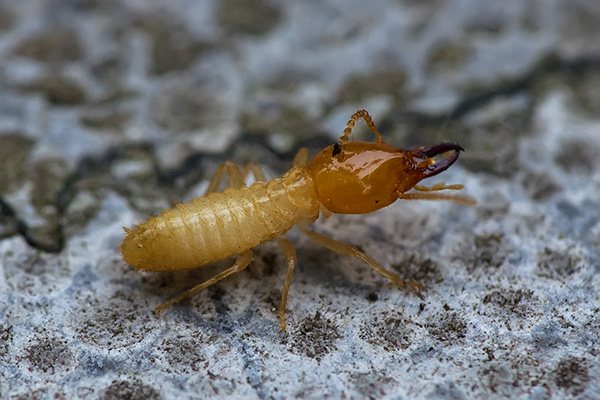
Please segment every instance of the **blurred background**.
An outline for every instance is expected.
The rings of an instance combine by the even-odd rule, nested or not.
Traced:
[[[0,394],[2,398],[427,398],[600,398],[599,327],[600,161],[600,2],[593,0],[388,0],[329,2],[241,1],[0,0]],[[466,149],[454,167],[432,182],[462,183],[479,204],[472,208],[443,203],[405,202],[367,216],[336,216],[316,224],[314,229],[358,246],[389,269],[425,285],[422,297],[399,290],[358,262],[339,257],[289,232],[300,258],[288,304],[288,333],[279,333],[276,315],[284,273],[284,258],[272,243],[259,247],[252,267],[156,317],[153,308],[232,263],[232,259],[201,270],[164,274],[136,273],[120,259],[121,227],[133,225],[175,204],[201,195],[220,162],[259,162],[271,179],[290,169],[295,152],[305,145],[313,154],[339,138],[351,113],[367,108],[388,143],[405,148],[456,141]],[[356,138],[372,140],[362,123],[357,124]]]

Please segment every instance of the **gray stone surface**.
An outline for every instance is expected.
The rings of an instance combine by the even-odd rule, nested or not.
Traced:
[[[0,0],[0,397],[11,399],[84,398],[88,399],[321,398],[381,399],[600,398],[600,272],[600,2],[593,0],[505,0],[291,2],[268,0],[183,1]],[[219,162],[259,161],[272,177],[286,171],[298,147],[308,146],[313,154],[339,136],[350,114],[361,107],[370,110],[388,142],[405,147],[456,140],[466,148],[457,165],[440,177],[448,183],[465,183],[465,192],[480,202],[473,208],[444,203],[404,202],[367,216],[336,216],[315,223],[316,230],[357,245],[387,267],[426,286],[421,297],[396,288],[358,261],[338,257],[290,231],[299,259],[288,306],[288,331],[280,334],[276,315],[286,263],[272,242],[257,248],[253,266],[157,316],[152,309],[232,262],[180,273],[137,273],[120,259],[122,230],[175,203],[199,196]]]

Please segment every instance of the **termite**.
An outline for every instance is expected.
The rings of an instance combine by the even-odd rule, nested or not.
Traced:
[[[418,185],[420,181],[443,172],[456,162],[463,148],[458,143],[446,143],[409,150],[393,147],[384,141],[367,111],[361,109],[352,115],[339,141],[323,149],[310,162],[307,148],[300,149],[295,158],[293,167],[281,177],[268,182],[258,164],[251,163],[242,169],[232,162],[222,163],[209,183],[204,197],[199,197],[188,203],[182,203],[130,229],[124,228],[126,235],[121,247],[124,260],[138,270],[155,271],[168,271],[197,268],[237,254],[237,259],[232,266],[158,307],[158,312],[247,267],[253,259],[252,247],[275,238],[287,261],[287,267],[278,314],[281,330],[285,330],[285,314],[288,294],[296,261],[296,253],[291,243],[280,236],[296,225],[304,235],[321,245],[339,254],[356,257],[400,287],[420,289],[420,283],[405,280],[387,269],[354,247],[307,229],[321,214],[328,218],[332,213],[347,214],[364,214],[389,206],[397,200],[448,200],[472,206],[476,201],[469,197],[438,192],[444,190],[460,190],[464,185],[446,185],[442,183],[429,187]],[[352,130],[359,118],[363,118],[375,137],[375,142],[348,142]],[[228,175],[228,189],[221,193],[217,192],[224,174]],[[248,187],[243,184],[248,173],[253,173],[256,182]],[[443,156],[438,163],[435,156]]]

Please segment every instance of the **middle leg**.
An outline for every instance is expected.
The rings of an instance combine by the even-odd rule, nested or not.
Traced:
[[[285,256],[288,264],[288,268],[286,274],[282,291],[282,296],[281,301],[279,306],[278,315],[280,322],[281,331],[285,331],[285,314],[287,306],[287,301],[289,289],[291,285],[293,273],[297,260],[296,254],[294,249],[291,243],[287,239],[279,238],[278,237],[277,242]]]
[[[234,162],[229,161],[220,165],[219,167],[211,179],[205,193],[205,195],[218,191],[224,174],[228,176],[227,188],[238,188],[244,186],[245,179],[249,173],[252,173],[256,181],[266,182],[266,178],[262,170],[259,165],[253,162],[246,163],[242,171]]]
[[[234,187],[232,188],[242,187],[244,184],[244,175],[240,169],[235,163],[229,161],[220,165],[219,167],[211,179],[205,193],[205,196],[211,193],[217,192],[221,183],[223,175],[227,172],[228,178],[228,187]]]
[[[302,233],[304,234],[314,241],[330,250],[342,255],[352,256],[361,260],[382,275],[389,279],[397,285],[403,288],[410,287],[418,290],[422,289],[422,285],[414,281],[406,281],[398,275],[386,269],[371,258],[353,246],[351,246],[316,232],[308,230],[305,228],[300,228]]]

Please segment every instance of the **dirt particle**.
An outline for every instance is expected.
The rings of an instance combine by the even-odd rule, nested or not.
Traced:
[[[423,258],[413,253],[399,263],[392,266],[392,267],[403,279],[416,281],[426,286],[429,284],[440,283],[444,279],[440,271],[439,266],[437,263],[429,258]]]
[[[90,70],[94,78],[100,81],[113,91],[120,92],[127,92],[127,90],[120,87],[127,72],[128,65],[123,55],[116,52],[113,52],[103,58],[91,62]],[[118,97],[125,97],[123,96],[115,96]]]
[[[491,363],[491,365],[480,372],[480,380],[483,384],[486,387],[493,393],[497,395],[506,395],[509,387],[514,391],[513,383],[514,379],[513,373],[508,366],[500,363]]]
[[[479,174],[486,173],[502,178],[514,178],[523,168],[520,159],[514,155],[519,154],[521,140],[533,131],[532,110],[525,104],[506,104],[498,100],[474,112],[474,118],[482,120],[475,125],[467,125],[457,122],[449,126],[448,137],[460,143],[469,152],[461,157],[461,165],[469,170]],[[472,91],[476,98],[481,89],[473,88],[467,90]],[[492,111],[495,106],[505,110],[501,113]]]
[[[123,380],[119,381],[115,380],[106,388],[101,398],[101,399],[120,400],[118,399],[127,400],[155,400],[163,398],[156,389],[137,380]]]
[[[190,31],[180,23],[174,22],[176,18],[168,18],[169,16],[161,14],[151,14],[138,21],[138,26],[149,34],[151,41],[152,68],[151,72],[156,75],[162,75],[174,71],[180,71],[189,68],[198,58],[203,53],[211,48],[211,44],[194,38]]]
[[[453,381],[447,381],[442,383],[437,383],[432,391],[427,394],[426,398],[429,400],[445,400],[449,399],[456,400],[462,400],[467,398],[459,386],[457,386]]]
[[[0,326],[0,357],[3,357],[9,355],[9,351],[13,338],[13,329],[11,325],[5,325],[3,322]]]
[[[387,376],[384,371],[372,371],[368,372],[354,373],[350,375],[350,381],[356,390],[361,396],[361,398],[368,399],[379,399],[383,397],[387,394],[387,387],[397,385],[397,382],[393,379]]]
[[[44,388],[33,388],[29,387],[26,393],[15,394],[11,395],[10,400],[40,400],[48,398],[48,394],[49,392],[48,388],[42,387]],[[64,399],[65,397],[57,393],[56,399]]]
[[[507,25],[508,25],[506,15],[496,9],[496,12],[484,13],[478,13],[476,18],[470,20],[465,28],[465,32],[469,35],[483,34],[492,35],[498,35],[502,33]]]
[[[278,25],[282,17],[282,14],[278,7],[265,0],[249,2],[244,0],[225,0],[218,3],[220,4],[217,13],[217,18],[220,23],[229,33],[251,35],[264,35]]]
[[[484,296],[482,300],[483,304],[495,306],[503,310],[507,309],[511,312],[523,316],[528,314],[529,310],[528,302],[533,298],[533,291],[524,289],[520,289],[516,290],[495,290]]]
[[[532,335],[533,343],[538,351],[545,351],[549,349],[555,349],[565,345],[566,343],[562,327],[561,329],[558,323],[553,321],[549,321],[536,325],[533,330]]]
[[[376,292],[372,292],[367,295],[367,300],[370,302],[376,302],[379,298],[379,294]]]
[[[0,160],[2,160],[2,173],[0,173],[0,193],[7,193],[21,187],[28,171],[27,158],[35,142],[21,135],[17,132],[4,134],[0,138]]]
[[[44,216],[49,207],[55,208],[56,198],[58,193],[63,187],[68,174],[70,172],[66,163],[63,159],[55,158],[46,158],[36,162],[32,169],[32,179],[33,185],[31,197],[33,206]]]
[[[225,114],[227,103],[224,93],[226,92],[223,87],[224,83],[221,77],[215,76],[199,79],[195,79],[178,77],[176,80],[166,81],[161,89],[157,91],[151,102],[151,106],[154,122],[160,127],[172,133],[177,134],[187,133],[215,123],[217,121],[226,119]]]
[[[538,255],[538,275],[552,279],[561,278],[565,278],[576,272],[582,263],[582,260],[580,256],[571,253],[571,249],[569,248],[563,251],[551,249],[550,247],[545,247],[543,252]]]
[[[598,51],[598,43],[590,43],[589,38],[600,37],[600,26],[597,24],[600,17],[600,4],[594,1],[578,0],[572,0],[566,3],[560,3],[557,16],[561,16],[556,28],[559,35],[576,51]]]
[[[557,366],[552,373],[555,384],[559,387],[570,393],[571,395],[576,396],[582,393],[587,387],[590,378],[585,359],[579,358],[569,358],[559,362]]]
[[[42,338],[30,346],[25,349],[26,356],[23,358],[30,363],[33,368],[41,371],[54,373],[56,369],[61,369],[69,365],[72,359],[72,355],[66,343],[56,338]]]
[[[431,73],[437,73],[458,68],[467,60],[471,52],[467,47],[460,43],[442,42],[432,47],[428,57],[426,68]]]
[[[469,272],[484,268],[491,268],[496,269],[500,267],[514,250],[503,234],[494,232],[494,233],[475,235],[472,243],[465,243],[454,258],[465,263],[466,267]]]
[[[358,102],[363,101],[372,97],[384,95],[393,98],[396,104],[401,104],[405,102],[408,95],[405,90],[406,82],[406,71],[400,69],[394,70],[371,71],[367,74],[354,74],[347,78],[343,84],[338,94],[339,101],[342,103],[349,102]]]
[[[69,62],[76,61],[82,58],[83,54],[82,47],[79,41],[80,36],[72,30],[63,28],[52,28],[24,41],[16,48],[15,53],[25,57],[44,62],[58,62],[56,61]]]
[[[549,174],[545,173],[529,172],[522,179],[522,184],[526,193],[527,193],[532,200],[539,201],[547,200],[554,195],[562,191],[563,187],[553,180]]]
[[[505,219],[510,210],[510,201],[504,194],[498,191],[491,191],[482,198],[478,199],[478,204],[475,210],[478,219],[483,220],[495,219],[500,220]]]
[[[188,373],[191,371],[196,372],[208,369],[208,364],[206,356],[201,346],[202,340],[196,337],[186,338],[180,336],[173,339],[165,339],[158,348],[165,358],[168,364],[168,368],[173,370],[178,373]]]
[[[442,319],[426,325],[426,327],[430,335],[434,337],[439,341],[443,342],[452,341],[458,339],[462,339],[466,336],[467,330],[467,323],[455,313],[449,315],[445,315]]]
[[[115,107],[104,105],[106,106],[95,106],[87,108],[80,113],[80,120],[83,125],[92,129],[117,131],[121,130],[126,123],[130,120],[132,115],[130,111],[119,109]]]
[[[87,95],[83,86],[78,82],[66,76],[59,74],[55,74],[46,76],[32,82],[20,85],[20,89],[29,92],[34,92],[43,94],[50,103],[57,105],[78,105],[82,104],[86,101]]]
[[[596,68],[588,71],[584,70],[572,75],[566,78],[568,81],[567,86],[572,94],[568,95],[573,98],[573,101],[576,109],[581,110],[581,114],[591,118],[600,114],[600,92],[597,90],[600,85],[600,73]]]
[[[598,160],[600,156],[600,148],[596,145],[587,141],[572,139],[567,139],[559,147],[560,151],[555,154],[554,159],[559,166],[570,173],[588,173],[596,169],[598,165]]]
[[[477,256],[479,263],[489,267],[497,268],[505,261],[506,257],[505,251],[503,251],[504,235],[500,233],[494,233],[487,235],[479,235],[474,238],[474,243]]]
[[[335,344],[336,340],[340,338],[341,335],[336,325],[330,320],[323,317],[318,310],[314,316],[305,318],[293,335],[297,337],[292,346],[292,351],[320,360],[322,356],[327,354],[337,348]]]
[[[96,299],[89,296],[80,296],[79,303],[86,306],[74,310],[70,324],[76,332],[79,340],[92,346],[111,350],[129,346],[136,344],[148,337],[151,332],[149,325],[151,314],[147,309],[140,305],[136,305],[134,295],[131,291],[117,290],[111,295],[106,296],[112,303],[101,303]]]
[[[384,313],[376,316],[366,324],[362,326],[359,335],[361,339],[375,346],[382,346],[387,351],[394,351],[398,349],[407,349],[412,344],[409,338],[413,335],[412,322],[404,318],[401,314],[395,315],[391,315]]]
[[[14,21],[14,15],[10,12],[3,6],[0,6],[0,31],[7,31],[12,28]]]

